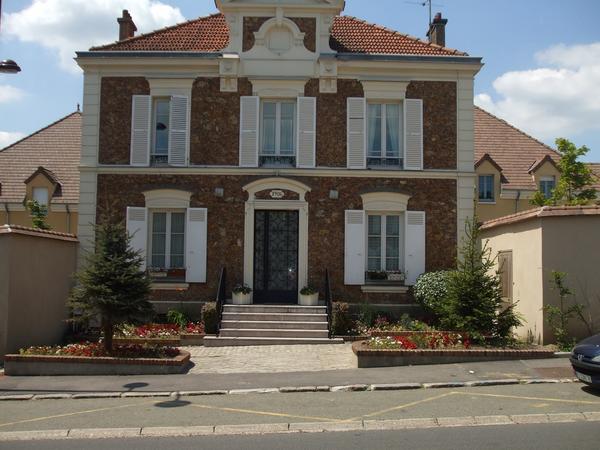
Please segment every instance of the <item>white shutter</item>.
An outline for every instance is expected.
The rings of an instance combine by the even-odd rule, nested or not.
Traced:
[[[187,159],[189,144],[189,100],[187,96],[172,96],[170,104],[169,148],[168,161],[169,165],[176,166],[185,166],[187,163]]]
[[[425,226],[426,224],[425,212],[419,211],[407,211],[405,214],[406,225],[405,226],[405,255],[406,285],[414,285],[418,276],[425,272],[426,230]]]
[[[315,159],[316,139],[316,98],[312,97],[299,97],[297,101],[297,115],[298,119],[297,132],[297,158],[296,162],[298,168],[314,168],[316,163]]]
[[[365,257],[366,216],[364,211],[360,210],[345,210],[345,243],[344,266],[344,284],[349,285],[363,285],[365,281]]]
[[[143,258],[142,270],[145,270],[146,266],[146,256],[148,232],[148,217],[147,208],[139,207],[127,207],[126,218],[126,224],[127,232],[131,237],[130,246],[136,251],[140,251]]]
[[[365,98],[347,98],[347,167],[353,169],[362,169],[366,168],[366,102]]]
[[[187,219],[185,239],[186,245],[186,282],[202,283],[206,283],[207,251],[207,208],[187,208]]]
[[[407,170],[423,170],[423,104],[421,99],[406,99],[404,102],[404,119],[405,123],[404,130],[404,168]]]
[[[260,108],[259,105],[259,97],[255,96],[242,96],[240,100],[240,139],[239,158],[241,167],[258,167],[259,123]]]
[[[130,165],[135,166],[148,166],[150,162],[150,144],[151,140],[150,135],[152,111],[152,100],[151,96],[145,95],[134,95],[132,98],[132,116],[131,133],[130,156]]]

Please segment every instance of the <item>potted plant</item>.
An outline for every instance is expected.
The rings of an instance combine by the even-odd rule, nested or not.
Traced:
[[[245,305],[252,304],[251,294],[252,290],[249,286],[244,284],[242,285],[236,285],[232,290],[232,296],[233,304],[240,305]]]
[[[318,291],[312,287],[306,286],[300,290],[300,299],[299,304],[303,306],[318,306]]]

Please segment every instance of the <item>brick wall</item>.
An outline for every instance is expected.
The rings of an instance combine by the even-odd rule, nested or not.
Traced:
[[[407,207],[411,210],[424,210],[427,215],[426,238],[426,267],[428,271],[453,267],[455,263],[457,231],[456,200],[456,184],[454,180],[300,177],[296,179],[310,186],[312,190],[306,197],[309,204],[309,282],[322,289],[325,268],[330,269],[332,285],[336,299],[356,302],[362,299],[379,303],[399,303],[408,301],[407,296],[376,294],[362,294],[359,286],[343,286],[344,246],[344,210],[349,209],[362,209],[361,193],[380,190],[403,192],[412,196]],[[244,204],[248,195],[241,190],[244,185],[259,178],[250,176],[148,175],[99,175],[98,176],[98,214],[107,205],[117,218],[124,219],[126,206],[144,206],[143,191],[151,189],[174,188],[192,192],[191,207],[208,207],[208,261],[207,284],[194,284],[186,291],[157,291],[153,296],[158,300],[209,300],[214,298],[221,266],[226,266],[228,270],[228,290],[243,279]],[[339,200],[329,200],[329,190],[335,188],[339,193]],[[224,197],[220,198],[213,195],[216,187],[224,188]]]

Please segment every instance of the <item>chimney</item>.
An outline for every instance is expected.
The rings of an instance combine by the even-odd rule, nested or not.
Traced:
[[[435,16],[430,26],[429,30],[427,34],[430,43],[445,47],[445,27],[449,19],[443,19],[442,15],[439,11]]]
[[[122,17],[117,19],[119,26],[119,41],[125,40],[134,36],[137,28],[131,16],[127,10],[123,10]]]

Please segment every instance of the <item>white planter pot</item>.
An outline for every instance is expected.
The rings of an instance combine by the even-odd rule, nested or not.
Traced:
[[[318,299],[319,295],[320,294],[316,293],[311,295],[306,295],[300,294],[300,296],[299,305],[304,306],[318,306]]]
[[[250,293],[246,294],[240,293],[234,293],[236,292],[232,293],[232,298],[233,304],[238,305],[247,305],[252,304],[252,294]]]

